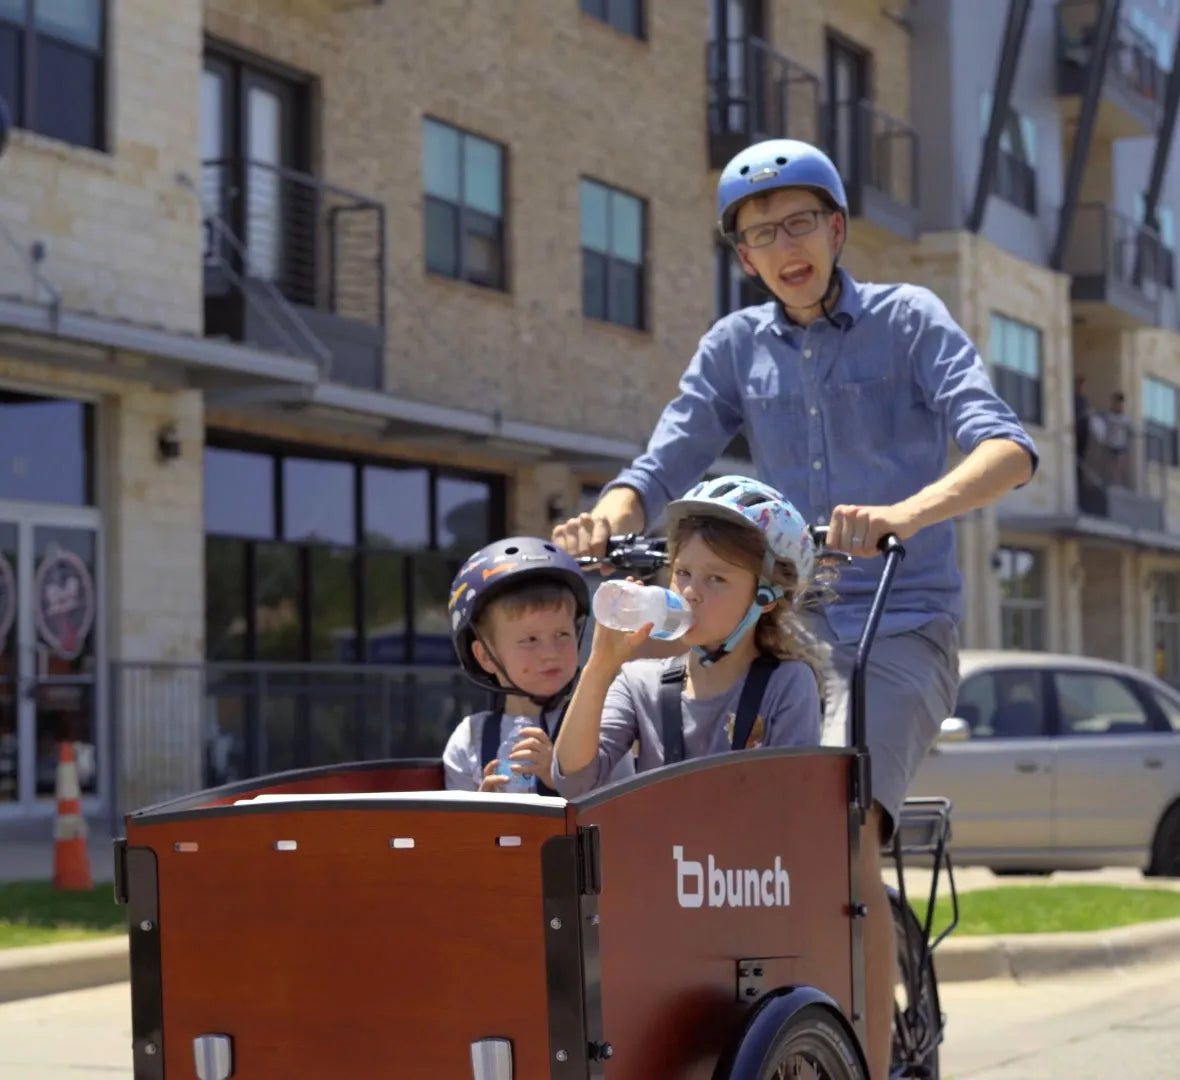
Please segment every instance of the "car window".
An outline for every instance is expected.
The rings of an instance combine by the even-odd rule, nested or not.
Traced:
[[[1164,714],[1172,730],[1180,732],[1180,697],[1173,692],[1158,690],[1154,687],[1148,687],[1148,689]]]
[[[1145,733],[1153,729],[1150,718],[1139,701],[1123,679],[1109,674],[1094,672],[1071,672],[1059,671],[1054,674],[1062,734],[1072,736],[1112,735]]]
[[[1041,673],[1038,669],[1013,669],[981,672],[966,678],[961,683],[955,715],[966,721],[971,728],[972,738],[1040,737],[1046,733]]]

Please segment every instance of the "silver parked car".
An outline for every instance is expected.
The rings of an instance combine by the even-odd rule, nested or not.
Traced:
[[[1032,652],[964,650],[961,655],[959,692],[955,716],[944,721],[939,741],[917,773],[911,796],[943,795],[953,800],[951,853],[959,865],[983,865],[999,871],[1040,871],[1130,866],[1155,874],[1180,877],[1180,693],[1158,678],[1126,665],[1092,658]]]

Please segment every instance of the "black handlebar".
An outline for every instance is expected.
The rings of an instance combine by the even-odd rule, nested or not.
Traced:
[[[856,653],[850,676],[849,704],[850,716],[850,745],[856,752],[856,765],[853,775],[853,794],[862,825],[872,801],[870,764],[866,740],[866,693],[865,680],[868,658],[898,566],[905,556],[905,549],[896,535],[887,533],[878,543],[878,549],[884,556],[884,566],[857,644]],[[584,556],[576,560],[586,569],[607,565],[646,579],[668,565],[667,538],[626,534],[609,538],[604,556]],[[828,525],[812,525],[810,531],[817,549],[817,560],[851,562],[851,555],[826,548]]]

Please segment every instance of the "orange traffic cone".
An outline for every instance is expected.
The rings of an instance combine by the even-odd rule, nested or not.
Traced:
[[[87,825],[82,813],[80,788],[72,741],[63,741],[60,745],[60,752],[56,778],[57,815],[55,827],[54,888],[61,890],[87,890],[93,886],[87,847]]]

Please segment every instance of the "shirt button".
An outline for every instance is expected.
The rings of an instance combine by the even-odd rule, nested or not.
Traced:
[[[812,405],[809,409],[809,414],[812,416],[816,416],[818,413],[818,408]]]
[[[813,469],[817,471],[822,470],[822,461],[818,460],[813,461]]]
[[[812,348],[806,348],[803,352],[803,356],[809,360],[812,356]]]

